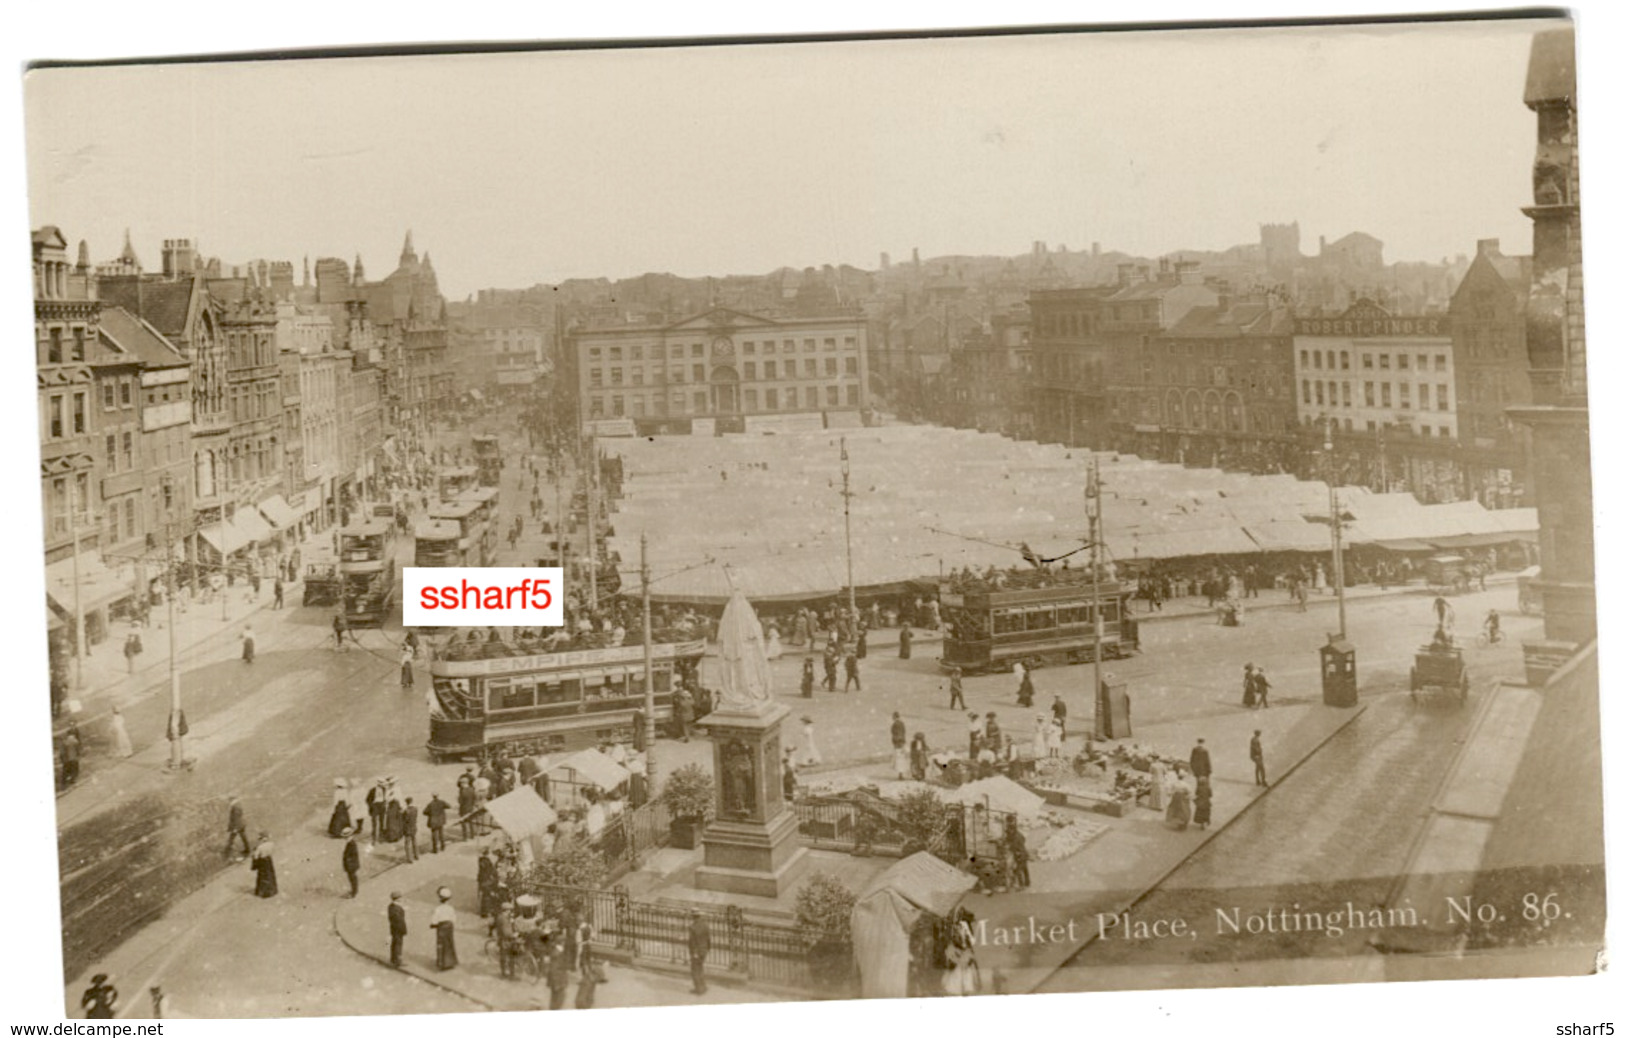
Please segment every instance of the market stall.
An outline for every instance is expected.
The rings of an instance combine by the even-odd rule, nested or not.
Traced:
[[[916,938],[928,924],[949,921],[964,895],[976,885],[976,878],[957,869],[928,852],[920,852],[897,862],[878,876],[860,896],[852,909],[852,941],[862,997],[903,997],[920,992],[920,977],[935,974],[937,950]]]
[[[516,850],[521,864],[528,865],[541,851],[544,837],[548,829],[559,821],[555,810],[529,786],[520,786],[512,791],[485,803],[484,809],[496,830],[506,837],[512,847]]]

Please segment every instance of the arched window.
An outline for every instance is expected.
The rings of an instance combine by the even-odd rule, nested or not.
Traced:
[[[1218,393],[1210,391],[1205,397],[1206,416],[1205,427],[1211,430],[1218,431],[1223,430],[1225,426],[1222,402]]]
[[[1231,392],[1225,396],[1225,427],[1227,431],[1236,432],[1244,432],[1245,424],[1245,418],[1243,406],[1240,394]]]
[[[1185,415],[1181,395],[1176,392],[1170,392],[1167,396],[1167,408],[1169,424],[1176,428],[1183,427],[1185,423]]]
[[[1190,427],[1196,429],[1203,429],[1203,418],[1201,401],[1199,393],[1195,389],[1187,392],[1185,400],[1186,424]]]

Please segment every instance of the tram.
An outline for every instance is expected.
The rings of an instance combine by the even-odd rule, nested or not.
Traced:
[[[481,549],[488,564],[494,563],[499,539],[499,522],[500,490],[491,486],[482,486],[466,492],[457,498],[457,503],[469,503],[476,506],[472,519],[481,526]]]
[[[488,551],[484,525],[476,517],[481,505],[471,501],[454,501],[431,506],[428,512],[428,519],[435,523],[448,523],[456,526],[459,532],[459,548],[464,560],[461,564],[467,566],[489,566],[493,557]]]
[[[342,607],[347,624],[352,627],[382,627],[394,603],[396,576],[394,529],[389,523],[371,521],[343,528],[339,534],[338,570],[342,588]]]
[[[945,667],[957,667],[966,673],[1011,670],[1016,662],[1060,665],[1093,661],[1096,649],[1095,612],[1097,585],[1088,579],[1045,586],[1008,589],[988,587],[952,591],[945,585],[938,594],[947,630],[940,662]],[[1102,659],[1123,658],[1139,650],[1138,623],[1128,612],[1133,589],[1121,583],[1102,581],[1097,587],[1102,626],[1099,644]]]
[[[500,443],[498,437],[493,435],[482,435],[473,437],[473,450],[478,482],[481,487],[499,487],[502,467]]]
[[[455,521],[430,519],[417,524],[414,530],[414,565],[418,567],[438,568],[443,567],[462,567],[468,565],[462,543],[462,529]]]
[[[476,488],[479,484],[478,480],[479,470],[471,465],[462,467],[444,468],[439,471],[437,478],[437,487],[441,501],[451,501],[465,493]]]
[[[546,653],[544,641],[469,642],[454,634],[432,654],[428,752],[433,761],[478,756],[495,751],[534,754],[636,741],[635,729],[645,703],[642,645]],[[696,640],[651,645],[656,723],[670,719],[675,676],[694,688],[706,643]]]

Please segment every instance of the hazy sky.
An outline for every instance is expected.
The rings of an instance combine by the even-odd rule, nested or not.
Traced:
[[[31,220],[88,240],[96,262],[116,254],[128,225],[144,264],[156,269],[163,237],[191,236],[228,262],[361,253],[374,279],[393,269],[406,228],[432,256],[447,296],[577,276],[621,277],[652,270],[700,276],[839,262],[874,268],[880,254],[1015,253],[1037,240],[1150,254],[1256,241],[1258,222],[1299,220],[1305,251],[1357,229],[1383,239],[1389,261],[1471,252],[1476,238],[1500,237],[1506,251],[1527,251],[1533,117],[1520,100],[1534,22],[1425,26],[1087,35],[40,70],[25,81]]]

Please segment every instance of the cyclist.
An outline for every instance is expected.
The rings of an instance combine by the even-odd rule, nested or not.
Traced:
[[[1486,636],[1491,644],[1497,643],[1500,639],[1500,618],[1497,610],[1491,609],[1486,618],[1484,625]]]

